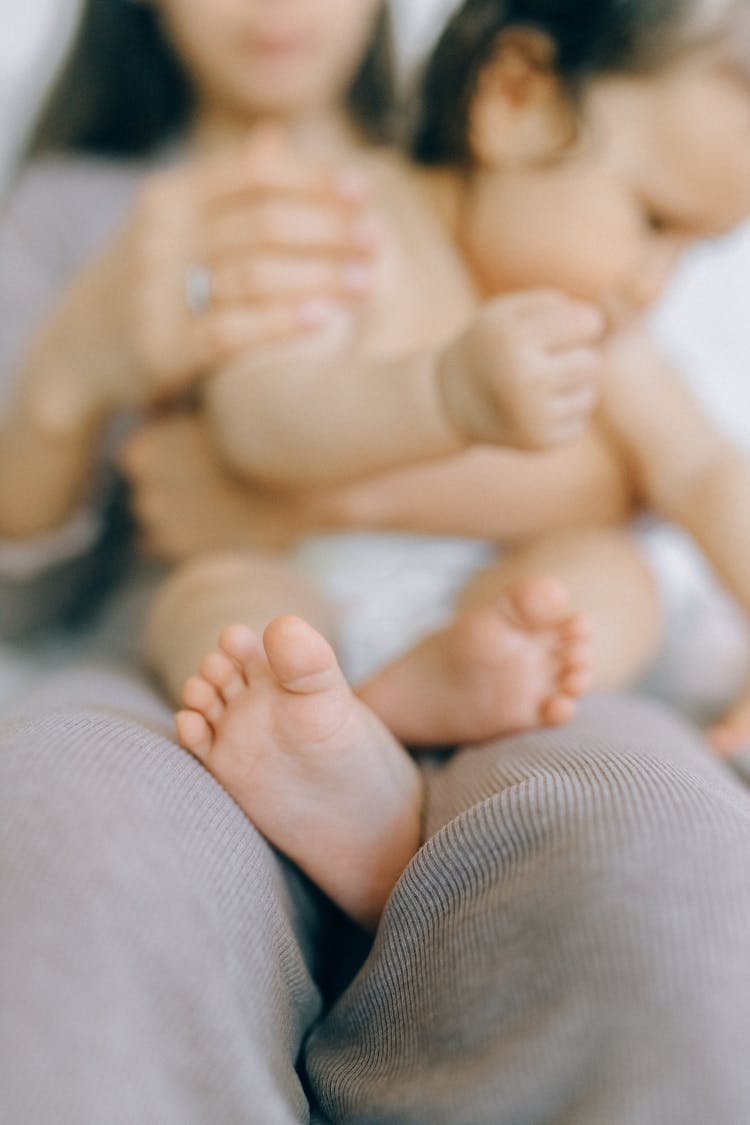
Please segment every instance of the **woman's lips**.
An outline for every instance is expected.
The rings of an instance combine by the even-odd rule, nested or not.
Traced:
[[[258,57],[275,58],[282,58],[297,55],[306,50],[309,44],[309,39],[298,34],[280,34],[254,35],[245,37],[240,41],[244,52]]]

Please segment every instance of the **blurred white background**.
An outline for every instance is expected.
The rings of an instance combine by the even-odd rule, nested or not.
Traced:
[[[0,0],[0,24],[5,32],[0,39],[0,188],[4,182],[8,167],[23,138],[26,128],[58,62],[67,46],[79,5],[79,0],[29,0],[25,3],[14,0]]]

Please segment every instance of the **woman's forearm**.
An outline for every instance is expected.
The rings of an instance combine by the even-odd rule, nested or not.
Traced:
[[[65,382],[41,378],[35,372],[23,388],[0,436],[0,535],[9,538],[24,538],[55,528],[67,519],[81,499],[92,466],[100,424],[74,391],[70,394]]]
[[[108,305],[102,270],[92,268],[67,292],[31,344],[17,382],[17,393],[0,431],[0,535],[10,538],[23,538],[55,528],[68,518],[83,497],[97,453],[100,434],[109,414],[118,406],[115,383],[124,380],[125,354],[117,329],[115,309]]]

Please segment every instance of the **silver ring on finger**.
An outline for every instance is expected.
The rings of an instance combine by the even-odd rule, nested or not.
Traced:
[[[191,313],[199,315],[206,312],[211,306],[213,294],[213,276],[209,268],[197,263],[192,263],[185,269],[184,280],[184,297],[186,306]]]

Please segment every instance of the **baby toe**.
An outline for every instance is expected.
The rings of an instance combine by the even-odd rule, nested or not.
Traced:
[[[182,701],[186,708],[203,714],[209,723],[214,726],[218,723],[225,709],[225,705],[214,686],[201,676],[191,676],[185,683],[182,693]]]
[[[561,694],[552,697],[543,703],[540,712],[541,721],[546,725],[555,726],[563,725],[572,719],[576,710],[575,700],[566,695]]]
[[[210,752],[213,740],[213,733],[206,719],[199,712],[190,710],[181,710],[175,716],[175,724],[180,745],[201,760]]]
[[[580,613],[575,613],[561,623],[559,631],[560,640],[571,644],[581,641],[589,641],[591,638],[591,625],[590,620],[586,614]]]
[[[565,586],[556,578],[541,577],[521,580],[508,589],[505,594],[515,613],[524,626],[530,629],[544,628],[557,625],[569,610],[569,597]]]
[[[587,669],[578,669],[564,672],[560,677],[559,686],[561,690],[567,695],[573,697],[579,697],[589,691],[591,687],[591,672]]]
[[[220,697],[227,703],[237,696],[245,689],[246,685],[241,669],[233,659],[224,652],[215,651],[208,654],[203,661],[200,668],[200,675],[216,689]]]
[[[255,632],[244,624],[233,624],[224,629],[221,634],[219,640],[220,649],[238,665],[248,684],[252,677],[266,665],[265,656],[260,640]]]

